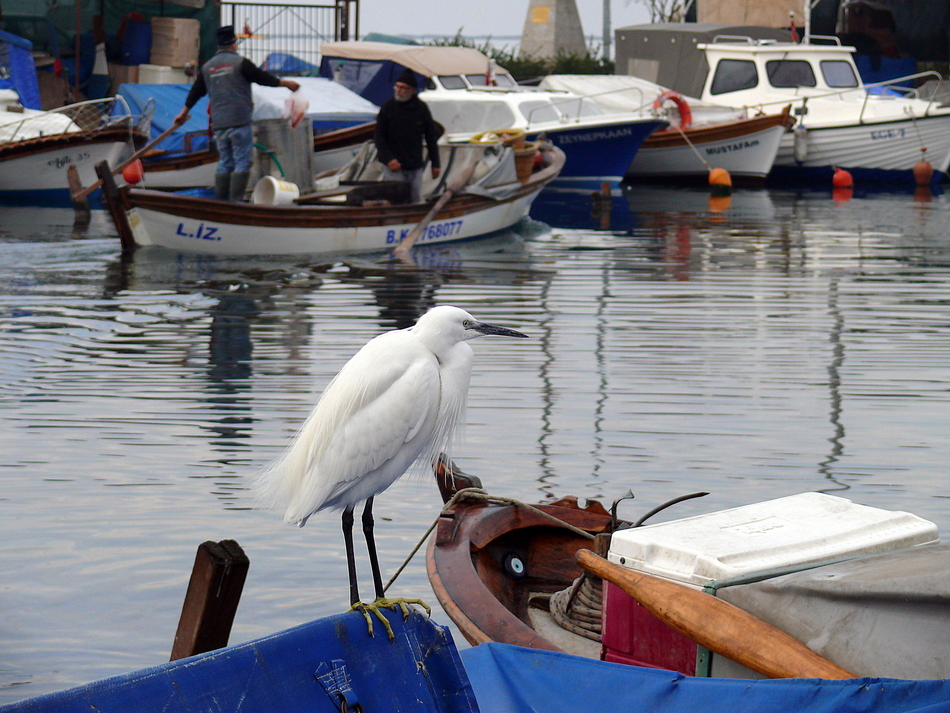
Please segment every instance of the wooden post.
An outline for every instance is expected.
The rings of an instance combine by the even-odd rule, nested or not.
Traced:
[[[136,244],[120,190],[116,184],[107,161],[100,161],[95,167],[102,186],[102,199],[114,222],[118,233],[123,254],[128,255],[135,251]]]
[[[67,169],[67,178],[70,192],[75,212],[74,224],[84,226],[89,224],[91,217],[88,199],[85,194],[79,177],[78,170],[75,164],[70,164]]]
[[[249,567],[249,559],[236,541],[224,540],[217,543],[207,541],[199,546],[174,642],[170,660],[175,660],[227,646],[231,628]]]

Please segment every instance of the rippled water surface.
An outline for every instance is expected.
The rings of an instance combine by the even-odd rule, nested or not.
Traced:
[[[737,191],[727,208],[711,206],[706,193],[636,187],[616,194],[604,212],[583,192],[545,191],[517,232],[467,245],[417,252],[412,267],[380,257],[213,259],[143,249],[124,262],[106,215],[96,211],[89,229],[73,229],[70,209],[0,207],[0,704],[168,660],[196,547],[206,540],[236,539],[252,562],[231,639],[236,643],[345,608],[348,594],[338,515],[320,515],[301,530],[282,523],[279,515],[255,509],[249,486],[256,472],[280,452],[331,377],[360,345],[383,330],[406,326],[434,303],[456,303],[484,320],[523,330],[531,340],[477,340],[465,438],[453,457],[495,493],[533,502],[567,494],[611,500],[632,487],[637,499],[621,508],[631,518],[676,495],[703,489],[712,495],[682,504],[662,518],[678,517],[818,489],[871,506],[908,510],[950,528],[950,201],[942,194],[925,201],[902,192],[862,194],[838,203],[828,191]],[[439,512],[439,497],[422,471],[377,498],[377,530],[384,575],[394,572]],[[396,582],[393,592],[433,600],[420,554]],[[370,595],[367,565],[360,554],[363,591]]]

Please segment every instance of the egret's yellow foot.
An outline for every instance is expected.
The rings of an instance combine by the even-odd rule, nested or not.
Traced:
[[[370,603],[359,602],[351,606],[350,611],[360,611],[366,620],[370,636],[374,636],[373,621],[370,613],[376,616],[382,623],[387,632],[389,640],[394,641],[394,633],[390,624],[380,611],[383,607],[394,611],[398,609],[402,612],[404,620],[408,618],[411,604],[418,605],[425,609],[427,616],[431,615],[431,608],[420,599],[391,598],[378,598]]]

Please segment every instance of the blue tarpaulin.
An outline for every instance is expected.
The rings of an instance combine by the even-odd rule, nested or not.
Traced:
[[[614,664],[551,652],[490,643],[460,652],[481,711],[495,713],[576,713],[581,710],[602,713],[783,713],[807,711],[811,713],[950,713],[950,681],[910,681],[868,678],[842,681],[807,679],[762,680],[691,678],[674,672]]]
[[[22,105],[27,108],[37,110],[42,110],[36,69],[32,54],[32,45],[30,41],[4,31],[0,31],[0,88],[13,89],[18,93]]]
[[[359,611],[325,618],[258,640],[107,679],[58,693],[41,696],[0,708],[5,713],[191,713],[228,711],[246,713],[339,713],[343,700],[351,712],[359,703],[366,712],[402,711],[406,713],[477,713],[474,697],[450,634],[416,612],[403,622],[402,615],[386,612],[396,635],[392,643],[377,620],[374,637],[369,636],[366,621]]]

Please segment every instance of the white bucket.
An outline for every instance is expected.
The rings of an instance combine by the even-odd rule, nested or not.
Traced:
[[[256,185],[252,194],[252,203],[257,204],[278,206],[293,204],[294,200],[299,197],[299,190],[296,184],[278,179],[271,176],[264,176]]]

